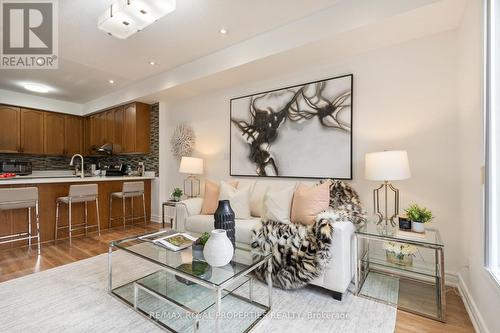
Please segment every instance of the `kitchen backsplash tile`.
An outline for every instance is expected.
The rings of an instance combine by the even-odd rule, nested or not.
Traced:
[[[135,155],[116,155],[100,157],[88,158],[85,159],[86,165],[88,162],[97,164],[99,162],[107,164],[113,163],[122,163],[129,164],[135,170],[140,162],[144,162],[147,171],[155,171],[156,176],[158,176],[159,168],[159,107],[157,103],[151,106],[151,147],[149,154]],[[58,156],[7,154],[0,154],[0,160],[10,160],[14,159],[20,161],[31,161],[33,170],[35,171],[54,170],[65,170],[72,169],[69,165],[70,161],[70,157]]]

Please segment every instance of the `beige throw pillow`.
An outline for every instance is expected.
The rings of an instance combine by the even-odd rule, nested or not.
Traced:
[[[214,214],[218,206],[219,195],[220,191],[220,186],[216,183],[210,180],[206,180],[202,207],[201,212],[202,215],[210,215]],[[239,185],[237,181],[231,181],[227,183],[235,188]]]
[[[233,210],[237,219],[246,219],[251,217],[250,208],[250,194],[252,185],[240,185],[237,189],[227,182],[221,181],[219,200],[229,200],[231,207]]]
[[[326,183],[309,187],[302,183],[298,185],[293,198],[291,220],[294,223],[300,223],[306,225],[313,224],[316,216],[320,213],[327,210],[329,206],[330,192],[329,193],[330,182],[326,182]]]
[[[284,188],[279,189],[275,190],[270,189],[264,194],[263,207],[263,218],[267,220],[271,220],[280,222],[285,223],[290,223],[290,216],[292,201],[295,189],[295,185],[291,185]]]

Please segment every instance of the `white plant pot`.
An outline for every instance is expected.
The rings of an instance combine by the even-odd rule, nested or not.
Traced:
[[[425,231],[425,226],[424,228],[425,223],[413,221],[411,222],[412,230],[413,232],[422,233],[426,232]]]
[[[211,231],[210,237],[204,247],[203,254],[207,263],[212,266],[216,267],[220,267],[225,265],[229,263],[232,258],[234,253],[234,249],[232,244],[229,238],[227,237],[226,230],[220,229],[216,229]]]

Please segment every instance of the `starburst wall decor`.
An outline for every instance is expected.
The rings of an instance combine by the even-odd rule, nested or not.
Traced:
[[[195,145],[195,135],[193,129],[189,125],[185,124],[179,124],[175,129],[170,140],[171,151],[176,159],[180,161],[183,156],[189,157],[192,153]]]

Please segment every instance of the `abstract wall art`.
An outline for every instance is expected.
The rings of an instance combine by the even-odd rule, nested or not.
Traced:
[[[230,176],[284,177],[289,178],[321,178],[352,179],[353,95],[353,74],[328,79],[279,89],[231,99],[230,106]]]

